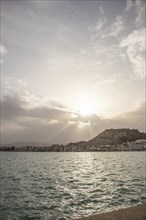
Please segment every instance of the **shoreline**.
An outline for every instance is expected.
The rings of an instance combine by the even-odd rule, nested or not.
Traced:
[[[121,209],[112,211],[105,213],[103,213],[91,216],[78,218],[72,220],[146,220],[146,204],[142,204],[140,205],[139,205],[131,207]]]

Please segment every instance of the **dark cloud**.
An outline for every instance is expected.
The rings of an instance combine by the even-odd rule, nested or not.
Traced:
[[[24,100],[23,102],[17,95],[13,94],[11,95],[7,95],[2,98],[1,105],[1,115],[3,119],[8,120],[14,119],[16,117],[23,116],[25,113],[25,109],[21,106],[24,104]]]
[[[127,127],[132,128],[136,128],[142,131],[145,131],[146,127],[145,119],[146,111],[146,107],[144,101],[141,106],[136,110],[131,111],[119,116],[120,117],[115,117],[113,121],[115,123],[120,124]]]
[[[64,120],[68,118],[67,115],[71,113],[66,109],[65,111],[65,106],[61,105],[61,104],[54,101],[51,101],[49,106],[40,106],[39,103],[37,107],[28,107],[28,102],[22,97],[16,94],[11,94],[13,95],[8,95],[3,97],[1,105],[1,115],[3,119],[8,120],[17,120],[17,118],[26,117],[34,118],[39,119],[54,120],[52,119],[59,120]]]

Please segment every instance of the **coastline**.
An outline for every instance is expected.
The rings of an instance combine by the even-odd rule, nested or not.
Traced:
[[[85,217],[74,219],[72,220],[146,220],[146,204],[141,204],[143,205],[138,205],[133,207],[121,209],[113,211],[106,213],[99,214],[87,217]]]

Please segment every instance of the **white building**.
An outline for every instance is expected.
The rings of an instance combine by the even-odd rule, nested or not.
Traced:
[[[137,140],[129,145],[129,150],[137,150],[135,151],[145,150],[146,148],[145,149],[146,143],[146,139],[142,139],[144,140]]]

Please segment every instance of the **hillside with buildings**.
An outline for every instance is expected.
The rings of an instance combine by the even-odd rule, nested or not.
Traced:
[[[36,144],[35,145],[31,143],[31,144],[24,145],[24,144],[18,146],[17,144],[1,146],[0,151],[24,151],[45,152],[50,152],[48,151],[57,152],[66,152],[97,151],[131,151],[135,150],[137,151],[142,150],[146,150],[146,133],[140,132],[136,129],[128,129],[122,128],[124,129],[107,129],[102,132],[98,135],[92,139],[86,142],[87,141],[83,141],[72,143],[73,142],[66,144],[68,145],[58,144],[54,144],[49,146],[45,144],[43,146],[42,142],[40,145]]]
[[[122,128],[124,129],[107,129],[105,130],[95,137],[87,142],[88,145],[100,146],[103,145],[112,145],[124,143],[129,142],[135,141],[141,139],[146,139],[146,133],[139,132],[137,129],[128,129]]]

